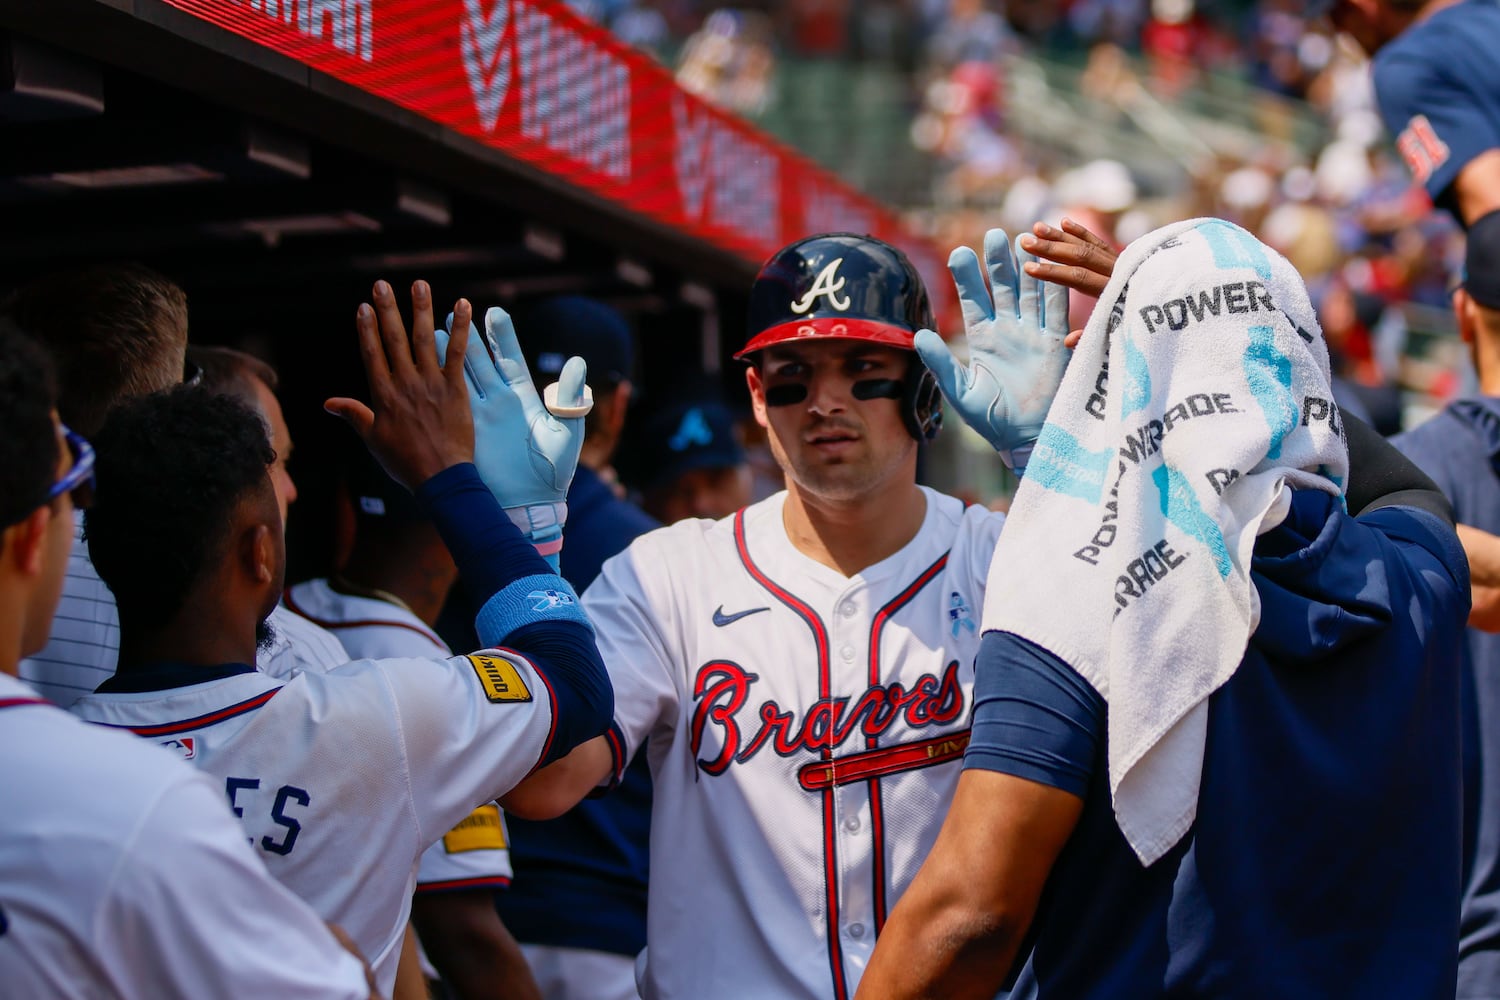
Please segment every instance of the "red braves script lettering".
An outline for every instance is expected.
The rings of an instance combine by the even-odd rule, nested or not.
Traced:
[[[373,61],[373,0],[248,0],[248,7],[293,28],[306,37],[327,39],[338,49],[368,62]],[[238,6],[245,0],[231,0],[231,5]]]
[[[818,701],[803,713],[800,723],[796,712],[783,710],[773,699],[762,703],[757,714],[758,725],[746,741],[737,714],[746,703],[758,676],[729,661],[713,661],[700,668],[694,686],[695,706],[690,747],[697,758],[707,726],[716,726],[724,736],[721,750],[711,759],[698,758],[698,765],[709,775],[723,774],[732,763],[748,761],[768,745],[780,756],[834,751],[857,733],[870,738],[879,737],[901,719],[912,729],[949,724],[964,711],[964,696],[958,680],[958,661],[949,662],[941,679],[930,673],[922,675],[910,689],[898,683],[867,688],[857,699],[833,698]]]

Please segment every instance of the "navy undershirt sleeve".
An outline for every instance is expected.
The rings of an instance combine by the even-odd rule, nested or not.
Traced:
[[[1012,633],[995,631],[985,633],[977,658],[972,732],[964,767],[1002,772],[1085,798],[1105,728],[1106,702],[1075,670],[1049,652]]]
[[[504,512],[471,463],[462,463],[445,469],[422,484],[415,494],[433,521],[459,569],[461,579],[481,603],[517,580],[531,576],[556,574]],[[524,654],[547,679],[554,697],[555,717],[553,743],[543,765],[568,754],[574,747],[606,731],[613,718],[613,691],[590,628],[575,621],[542,619],[517,628],[504,637],[504,645]]]

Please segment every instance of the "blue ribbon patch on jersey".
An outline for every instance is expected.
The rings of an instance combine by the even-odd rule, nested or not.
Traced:
[[[476,674],[488,700],[493,703],[510,702],[531,702],[533,697],[515,664],[497,651],[483,651],[466,656]]]

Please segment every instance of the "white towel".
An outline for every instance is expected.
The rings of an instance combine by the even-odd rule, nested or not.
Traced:
[[[1292,487],[1342,494],[1348,463],[1341,422],[1331,399],[1328,352],[1302,280],[1289,263],[1241,228],[1220,220],[1199,219],[1164,227],[1134,242],[1122,254],[1068,368],[997,546],[987,586],[983,628],[1013,632],[1056,654],[1080,673],[1107,700],[1109,780],[1116,820],[1142,864],[1152,864],[1181,839],[1195,819],[1206,733],[1208,697],[1236,671],[1259,618],[1259,601],[1248,574],[1255,537],[1284,519]]]

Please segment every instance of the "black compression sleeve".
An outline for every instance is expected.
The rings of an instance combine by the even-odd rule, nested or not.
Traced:
[[[1348,444],[1350,472],[1346,492],[1346,501],[1350,513],[1356,516],[1379,507],[1398,505],[1415,507],[1429,512],[1452,524],[1454,520],[1451,505],[1433,480],[1372,428],[1360,420],[1341,411]]]

